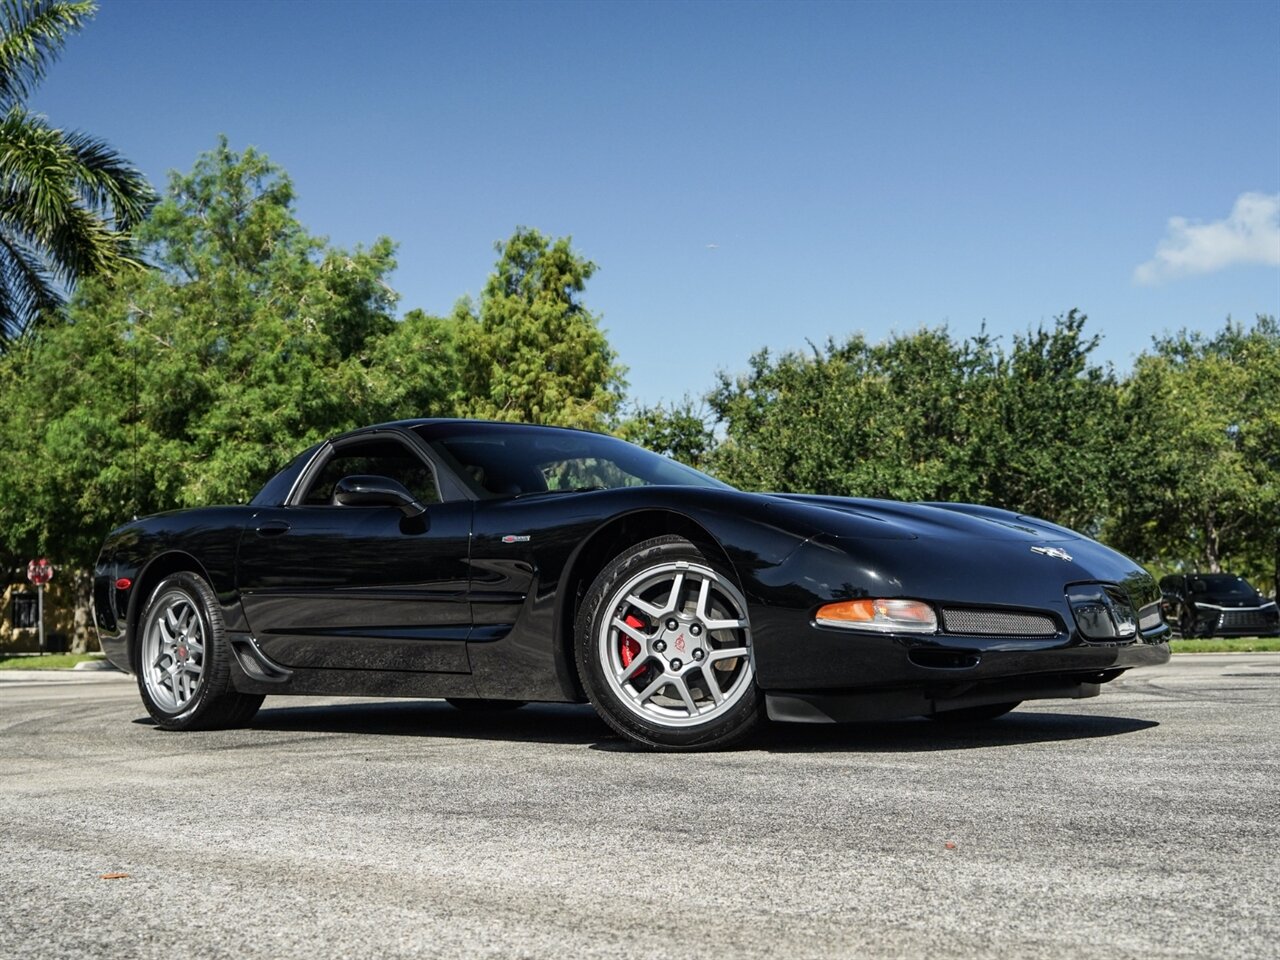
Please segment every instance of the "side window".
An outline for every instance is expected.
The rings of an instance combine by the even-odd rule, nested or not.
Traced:
[[[377,438],[346,445],[334,453],[312,480],[302,500],[305,505],[333,505],[333,489],[343,477],[353,475],[375,475],[387,477],[400,483],[424,504],[439,503],[440,497],[432,470],[419,456],[394,439]]]

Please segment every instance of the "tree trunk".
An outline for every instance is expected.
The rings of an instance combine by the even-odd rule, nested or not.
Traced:
[[[1217,527],[1215,514],[1211,511],[1205,521],[1205,535],[1204,556],[1208,566],[1208,573],[1221,573],[1219,545],[1219,531]]]
[[[71,644],[71,652],[78,653],[96,651],[98,647],[93,621],[92,602],[93,570],[76,570],[73,575],[75,584],[74,593],[74,608]]]

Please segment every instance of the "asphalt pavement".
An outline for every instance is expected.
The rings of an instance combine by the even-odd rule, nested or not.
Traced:
[[[442,702],[272,698],[247,730],[179,734],[161,731],[149,721],[130,678],[106,673],[0,676],[0,958],[555,957],[1274,958],[1280,946],[1280,654],[1177,656],[1170,665],[1121,677],[1094,700],[1036,703],[996,721],[959,729],[920,720],[850,727],[772,725],[745,749],[710,755],[655,755],[630,751],[586,707],[536,706],[489,718],[459,713]]]

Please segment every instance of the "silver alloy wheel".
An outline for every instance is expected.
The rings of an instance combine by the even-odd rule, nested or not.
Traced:
[[[752,687],[753,673],[750,651],[750,632],[744,598],[733,584],[707,566],[681,560],[652,565],[630,578],[610,595],[597,636],[597,653],[604,677],[622,704],[631,712],[648,721],[668,727],[686,727],[704,723],[728,713]]]
[[[196,601],[184,589],[170,588],[152,601],[143,632],[140,667],[147,690],[156,705],[167,713],[179,713],[189,705],[200,689],[204,671],[206,638],[204,620]]]

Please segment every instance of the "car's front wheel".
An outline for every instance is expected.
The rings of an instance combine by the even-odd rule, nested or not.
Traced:
[[[640,543],[622,552],[599,574],[583,600],[577,623],[577,663],[586,691],[603,720],[633,742],[652,749],[683,750],[725,747],[743,738],[763,715],[763,699],[755,683],[747,605],[731,574],[684,537],[664,536]]]
[[[264,696],[239,693],[233,688],[230,677],[230,650],[220,606],[207,581],[192,572],[180,572],[163,579],[153,591],[141,617],[134,664],[140,692],[147,710],[160,726],[175,730],[207,729],[239,726],[248,722],[259,709]]]

